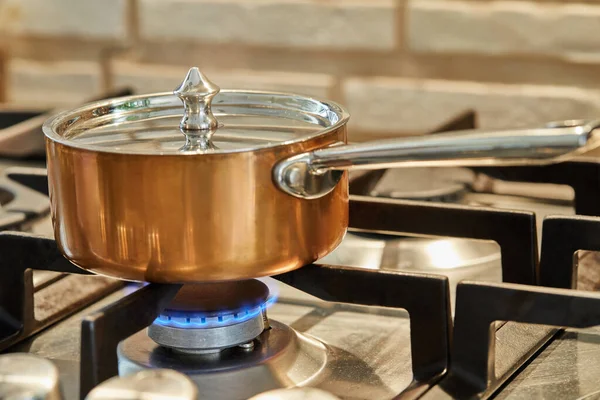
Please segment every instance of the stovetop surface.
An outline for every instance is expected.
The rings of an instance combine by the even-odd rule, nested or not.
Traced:
[[[312,336],[336,349],[336,355],[343,356],[327,367],[335,369],[334,377],[319,386],[345,399],[393,398],[409,386],[412,379],[409,315],[403,310],[389,309],[324,302],[286,285],[270,279],[270,284],[278,287],[280,292],[279,301],[267,311],[270,318],[288,325],[298,331]],[[549,398],[576,398],[598,390],[596,361],[600,355],[600,328],[577,331],[568,331],[555,339],[544,350],[507,384],[496,397],[504,399]],[[65,399],[77,398],[79,391],[79,359],[81,318],[121,298],[137,289],[131,285],[125,287],[53,326],[11,348],[11,352],[29,352],[52,360],[60,370]],[[407,249],[397,245],[414,239],[404,237],[384,236],[372,237],[350,232],[338,249],[320,261],[329,264],[349,265],[361,268],[391,270],[411,270],[410,265],[388,261],[400,259]],[[464,279],[501,282],[501,267],[499,253],[485,253],[484,260],[461,268],[429,270],[425,272],[444,274],[450,278],[453,308],[456,283]],[[558,203],[541,204],[517,197],[500,195],[487,198],[489,206],[510,209],[515,207],[532,210],[542,216],[555,213],[572,215],[573,207]],[[52,232],[49,215],[30,227],[34,233],[51,236]],[[460,239],[457,243],[468,248],[474,248],[488,242]],[[57,274],[46,271],[35,271],[34,280],[40,282]],[[596,257],[584,257],[592,272],[597,262]],[[363,258],[347,256],[357,249],[361,251]],[[436,243],[445,239],[424,238],[425,243]],[[39,166],[39,163],[24,162],[28,166]],[[383,243],[383,246],[373,246],[373,241]],[[569,365],[569,372],[565,374],[565,365]]]
[[[270,285],[278,288],[280,300],[268,310],[269,319],[288,325],[297,331],[320,340],[333,350],[323,372],[330,378],[314,384],[344,399],[391,399],[408,387],[413,379],[409,314],[401,309],[362,306],[322,301],[288,285],[266,278]],[[398,234],[390,236],[364,236],[360,230],[350,232],[340,246],[320,263],[374,270],[422,272],[443,275],[449,277],[452,310],[454,314],[456,297],[456,284],[463,279],[499,283],[502,279],[500,248],[493,242],[467,239],[413,238]],[[486,393],[485,398],[512,399],[548,398],[553,399],[600,398],[600,365],[600,327],[582,329],[568,329],[558,333],[532,357],[494,394]],[[532,212],[536,214],[535,228],[539,245],[542,238],[542,220],[549,215],[574,215],[572,189],[550,185],[538,185],[531,194],[532,185],[498,180],[475,183],[479,190],[469,190],[451,185],[441,194],[452,205]],[[9,348],[6,352],[28,352],[51,360],[59,368],[65,400],[79,398],[81,319],[139,289],[137,285],[127,285],[61,321]],[[543,343],[555,330],[538,325],[509,323],[497,325],[495,371],[502,374],[536,342]],[[600,259],[592,252],[579,253],[579,289],[597,290],[600,282]],[[52,231],[49,214],[27,227],[30,232],[51,237]],[[44,167],[43,161],[0,160],[0,171],[13,166]],[[33,281],[36,286],[43,286],[61,274],[48,271],[34,271]],[[446,398],[442,384],[427,392],[425,398]],[[382,183],[387,185],[399,181],[389,170]],[[394,188],[380,186],[376,191],[394,193]],[[461,264],[459,268],[447,268],[452,263]]]
[[[320,386],[343,399],[390,399],[407,387],[412,381],[409,318],[404,310],[389,309],[324,302],[288,286],[267,278],[270,285],[276,286],[280,292],[279,300],[268,311],[269,318],[288,325],[298,331],[312,336],[332,347],[339,358],[328,363],[330,378]],[[10,352],[28,352],[47,358],[54,362],[60,370],[65,399],[76,399],[79,392],[80,323],[82,317],[115,301],[137,289],[133,286],[127,286],[43,332],[12,347]]]
[[[269,309],[268,314],[271,319],[288,325],[299,332],[310,335],[332,347],[341,358],[334,360],[325,367],[335,370],[329,375],[335,378],[316,385],[344,399],[391,399],[408,387],[413,377],[411,367],[410,325],[408,313],[402,310],[324,302],[286,285],[268,278],[270,284],[279,288],[280,295],[277,303]],[[555,398],[577,399],[600,390],[597,378],[600,374],[597,361],[600,356],[600,327],[580,330],[571,329],[561,333],[503,387],[494,398],[505,399]],[[10,348],[10,352],[29,352],[52,360],[59,369],[65,399],[77,398],[79,391],[80,326],[82,318],[136,290],[135,285],[128,285],[44,331]],[[397,245],[412,238],[388,236],[372,237],[350,232],[338,249],[320,262],[328,264],[350,265],[361,268],[391,270],[406,270],[406,264],[393,265],[390,260],[400,259],[405,249]],[[444,274],[450,278],[453,309],[455,298],[455,284],[464,279],[501,282],[501,260],[491,252],[485,261],[461,268],[430,270],[425,272]],[[518,205],[528,206],[541,215],[559,213],[569,215],[573,213],[572,207],[559,204],[542,205],[522,200],[513,196],[495,196],[493,205],[503,209]],[[599,263],[593,253],[582,253],[579,269],[588,271],[588,286],[597,281],[594,275]],[[47,215],[31,227],[33,232],[49,236],[53,234]],[[46,271],[35,271],[33,280],[39,283],[57,274]],[[474,249],[483,242],[461,239],[461,244]],[[352,249],[359,249],[364,258],[348,257]],[[524,326],[521,332],[523,339],[536,329]],[[441,239],[420,239],[433,243]],[[373,242],[383,242],[383,246],[372,246]],[[497,340],[502,340],[502,335],[497,333]]]
[[[600,327],[583,329],[568,329],[562,333],[535,357],[514,379],[509,382],[495,398],[500,399],[579,399],[600,392],[600,362]]]

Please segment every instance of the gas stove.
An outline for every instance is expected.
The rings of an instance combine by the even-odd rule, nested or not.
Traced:
[[[594,293],[600,281],[596,252],[600,246],[600,161],[585,158],[547,167],[375,171],[352,177],[349,233],[337,250],[318,262],[278,276],[219,284],[167,285],[125,282],[86,273],[63,259],[52,237],[43,159],[4,160],[0,178],[1,209],[0,264],[0,398],[91,399],[171,398],[176,399],[319,399],[578,398],[594,398],[599,391],[597,357],[600,352],[599,329],[590,327],[600,324],[600,295]],[[468,113],[439,130],[470,127],[474,114]]]

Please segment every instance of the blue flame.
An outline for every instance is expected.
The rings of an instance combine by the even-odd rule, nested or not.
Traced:
[[[164,312],[155,319],[154,323],[165,326],[187,329],[196,329],[220,327],[240,323],[256,317],[275,303],[277,299],[277,295],[273,295],[266,300],[264,304],[229,312],[225,311],[220,316],[202,314],[196,312],[168,311]]]

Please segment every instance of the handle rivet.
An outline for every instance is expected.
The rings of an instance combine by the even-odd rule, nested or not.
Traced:
[[[302,172],[299,168],[295,167],[292,167],[287,171],[286,176],[286,181],[289,186],[292,187],[296,188],[301,186],[302,182]]]

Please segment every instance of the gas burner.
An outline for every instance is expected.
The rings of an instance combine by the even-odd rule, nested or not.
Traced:
[[[352,266],[373,269],[419,271],[446,271],[473,267],[482,268],[494,268],[499,267],[501,259],[500,249],[496,243],[489,241],[479,241],[474,245],[473,240],[454,238],[435,239],[356,232],[348,233],[340,245],[331,253],[323,258],[318,262],[331,265]]]
[[[469,188],[475,180],[475,173],[467,168],[401,168],[387,170],[370,194],[374,196],[388,197],[412,200],[444,202],[457,202],[467,193]]]
[[[326,380],[333,373],[326,368],[327,363],[340,357],[336,350],[309,336],[298,332],[286,325],[275,321],[270,321],[270,327],[257,336],[251,349],[235,346],[216,353],[206,354],[198,354],[174,351],[157,344],[142,330],[119,343],[117,350],[119,376],[127,376],[149,369],[173,369],[186,375],[200,387],[204,396],[213,400],[230,399],[245,399],[268,390],[305,385],[306,383],[317,384]],[[364,369],[357,368],[357,376],[367,376],[371,373],[366,364]]]
[[[253,341],[268,325],[266,310],[270,290],[263,282],[256,280],[242,281],[185,285],[166,308],[148,329],[148,336],[160,345],[182,353],[214,353],[233,346],[241,346],[248,349],[253,347]]]
[[[120,377],[151,369],[174,369],[186,375],[200,387],[203,393],[212,399],[244,399],[267,390],[301,385],[308,381],[314,382],[328,375],[323,372],[329,356],[329,350],[323,343],[297,332],[287,325],[274,321],[268,321],[266,317],[266,307],[275,300],[275,296],[269,297],[269,287],[261,281],[254,279],[242,281],[184,285],[173,299],[150,326],[119,343],[117,352]]]

